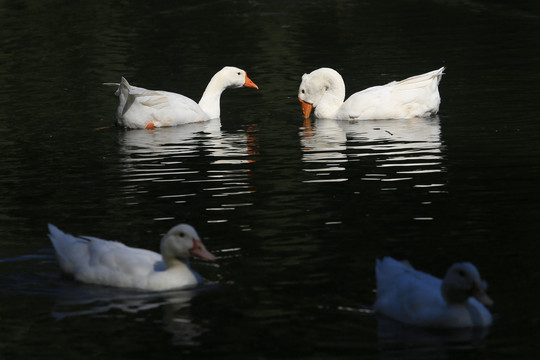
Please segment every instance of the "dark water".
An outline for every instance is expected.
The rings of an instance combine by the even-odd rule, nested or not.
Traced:
[[[534,1],[503,2],[473,1],[296,1],[86,2],[58,1],[0,1],[0,186],[0,358],[54,358],[272,358],[534,358],[538,356],[539,295],[538,240],[540,225],[540,124],[538,120],[540,40],[540,12]],[[161,234],[180,221],[195,225],[209,249],[219,257],[215,265],[195,260],[192,265],[209,281],[198,289],[152,294],[78,284],[61,276],[45,231],[48,221],[71,233],[93,235],[155,250]],[[453,261],[473,261],[489,283],[496,321],[488,331],[426,332],[380,319],[373,312],[375,259],[385,255],[408,259],[417,267],[441,276]],[[351,122],[303,121],[295,94],[302,74],[322,66],[334,67],[343,74],[349,94],[367,87],[447,66],[440,89],[443,100],[439,116],[428,119]],[[117,81],[123,75],[135,85],[178,92],[198,100],[210,77],[225,64],[244,68],[261,90],[230,90],[223,95],[221,120],[154,131],[126,131],[107,126],[113,124],[116,100],[103,82]]]

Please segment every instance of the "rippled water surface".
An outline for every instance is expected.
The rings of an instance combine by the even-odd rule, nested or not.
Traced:
[[[0,1],[0,169],[0,358],[114,358],[153,357],[277,359],[404,358],[536,358],[539,296],[534,289],[540,278],[537,256],[540,212],[540,127],[537,113],[540,49],[540,13],[535,2],[413,1],[281,1],[137,2],[58,2]],[[49,222],[70,233],[119,240],[129,245],[157,250],[160,236],[180,221],[192,224],[218,259],[215,263],[194,260],[191,265],[206,279],[205,284],[193,289],[151,293],[80,284],[61,275],[45,228]],[[379,317],[371,309],[375,296],[374,261],[386,255],[408,260],[417,267],[441,277],[452,262],[467,260],[475,263],[490,286],[495,322],[491,328],[449,332],[420,330]],[[368,121],[303,120],[296,95],[301,75],[323,66],[333,67],[343,75],[348,93],[446,66],[440,89],[443,102],[436,118]],[[243,67],[260,89],[229,90],[222,95],[220,119],[171,128],[128,131],[113,127],[116,100],[110,88],[101,85],[124,76],[134,85],[177,92],[198,100],[211,76],[224,65]]]

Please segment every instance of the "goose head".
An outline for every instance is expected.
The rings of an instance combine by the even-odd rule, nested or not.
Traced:
[[[227,66],[219,71],[212,77],[205,90],[199,102],[199,105],[206,114],[208,119],[218,118],[220,115],[220,98],[223,91],[229,88],[237,88],[244,87],[258,89],[258,86],[249,78],[244,70],[235,67]]]
[[[451,266],[444,277],[441,288],[442,294],[448,304],[465,302],[468,298],[472,296],[485,305],[489,306],[493,304],[493,300],[486,294],[487,285],[480,277],[480,275],[477,269],[473,264],[466,262],[462,263],[457,263]]]
[[[170,229],[163,237],[161,243],[161,253],[165,262],[166,263],[170,263],[174,260],[178,260],[185,262],[190,255],[194,255],[207,260],[216,260],[215,256],[206,249],[196,231],[192,226],[185,224],[180,224]]]
[[[340,74],[336,71],[330,68],[320,68],[302,76],[302,80],[298,92],[298,98],[302,106],[302,110],[303,114],[306,119],[310,116],[311,111],[319,106],[329,108],[327,109],[322,109],[321,114],[330,114],[325,110],[336,109],[343,104],[345,96],[345,87],[344,82]]]
[[[225,88],[238,88],[242,87],[258,89],[258,86],[249,78],[244,70],[235,67],[227,66],[220,70],[217,74],[223,83]]]

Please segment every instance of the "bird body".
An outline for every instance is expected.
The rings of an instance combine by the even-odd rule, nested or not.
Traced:
[[[345,101],[345,86],[342,76],[336,71],[329,68],[322,68],[315,70],[309,74],[304,74],[299,89],[298,97],[302,105],[302,110],[305,118],[308,118],[313,109],[316,118],[348,120],[393,119],[429,116],[438,112],[440,103],[440,96],[438,90],[438,85],[443,74],[444,66],[442,68],[423,74],[411,77],[401,81],[394,81],[385,85],[371,87],[353,94]]]
[[[478,271],[471,263],[457,263],[450,268],[443,280],[426,273],[416,270],[409,264],[405,262],[401,262],[389,257],[385,257],[381,260],[377,260],[376,270],[377,282],[377,297],[374,307],[376,311],[396,320],[409,324],[424,327],[448,328],[483,327],[492,324],[492,316],[484,305],[491,305],[492,301],[485,292],[486,285],[480,278]]]
[[[104,85],[119,86],[115,94],[120,98],[116,113],[117,125],[132,129],[152,129],[158,127],[174,126],[217,118],[220,116],[220,98],[223,91],[228,88],[249,87],[257,89],[259,88],[250,80],[245,71],[234,67],[225,67],[212,77],[203,94],[199,103],[183,95],[166,91],[156,90],[150,90],[130,85],[126,79],[122,77],[120,83],[106,83]]]
[[[49,224],[49,237],[54,247],[60,267],[66,273],[72,276],[80,282],[118,287],[131,288],[154,291],[185,287],[195,285],[200,282],[200,276],[190,268],[188,258],[190,254],[196,255],[209,260],[215,260],[214,256],[205,248],[193,227],[183,224],[173,227],[163,238],[161,244],[161,254],[149,250],[130,247],[115,241],[109,241],[93,237],[76,237],[63,232],[53,225]]]

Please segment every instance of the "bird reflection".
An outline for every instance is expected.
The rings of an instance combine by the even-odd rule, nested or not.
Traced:
[[[198,345],[197,337],[208,331],[209,324],[205,321],[195,321],[191,314],[192,299],[206,291],[215,290],[214,286],[210,285],[187,289],[183,289],[161,292],[145,292],[134,290],[85,285],[80,285],[57,293],[55,305],[52,314],[56,320],[62,320],[69,317],[87,316],[118,317],[120,313],[132,314],[137,319],[144,319],[143,312],[152,311],[161,311],[163,321],[163,329],[172,334],[172,342],[176,345]]]
[[[122,189],[124,193],[131,194],[145,192],[152,183],[161,182],[180,182],[203,185],[202,190],[209,190],[214,194],[222,196],[247,193],[251,192],[248,164],[253,162],[257,153],[257,128],[253,126],[233,132],[222,131],[220,119],[215,119],[206,122],[187,124],[175,127],[154,129],[150,131],[144,130],[137,130],[125,131],[120,134],[120,151],[123,156],[121,160],[121,166],[124,173],[122,179],[125,184]],[[192,191],[188,194],[168,194],[159,196],[180,197],[191,196]]]
[[[215,119],[205,122],[195,123],[174,127],[162,128],[150,131],[136,130],[122,132],[120,136],[121,151],[124,155],[125,171],[129,173],[137,168],[136,164],[150,160],[166,160],[176,156],[193,156],[202,151],[212,157],[230,159],[232,163],[242,162],[237,158],[242,158],[257,154],[256,147],[256,129],[249,127],[247,132],[241,131],[231,133],[222,131],[220,119]],[[250,158],[244,161],[249,162]]]
[[[222,136],[220,118],[207,121],[187,124],[175,127],[162,128],[150,131],[144,130],[139,130],[125,131],[120,134],[121,151],[126,155],[147,154],[169,155],[180,154],[186,151],[194,151],[199,143],[204,141],[205,137],[210,142],[214,141],[219,142]]]
[[[333,120],[329,119],[305,120],[300,135],[303,152],[303,161],[307,165],[305,170],[320,175],[332,170],[344,170],[346,163],[363,159],[373,159],[377,168],[386,168],[390,167],[396,169],[396,174],[403,174],[409,171],[441,171],[441,135],[440,122],[438,116],[428,118],[348,121]],[[314,169],[309,166],[314,163],[319,163],[318,167]],[[321,167],[321,163],[326,165]]]

